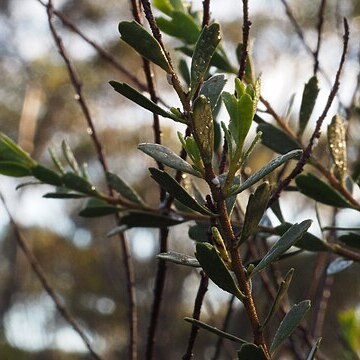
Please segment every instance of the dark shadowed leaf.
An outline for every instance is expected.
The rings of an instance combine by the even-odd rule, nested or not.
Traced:
[[[343,235],[341,235],[338,239],[339,241],[348,246],[351,247],[358,249],[360,249],[360,234],[351,232],[350,233]]]
[[[246,241],[248,237],[256,232],[260,221],[265,212],[270,195],[270,188],[269,183],[265,182],[258,187],[254,193],[250,195],[247,206],[245,216],[243,227],[239,243],[239,245]]]
[[[53,193],[48,193],[42,196],[45,198],[58,199],[74,199],[83,198],[87,196],[85,195],[76,193],[66,192],[57,192]]]
[[[309,197],[321,203],[332,206],[340,208],[354,208],[342,195],[333,188],[326,183],[321,180],[313,174],[309,174],[305,175],[300,175],[295,179],[297,187],[299,188],[300,192]]]
[[[140,205],[144,205],[143,201],[133,188],[117,175],[107,171],[106,176],[108,181],[111,187],[116,191],[123,197],[128,200],[132,202]]]
[[[95,187],[85,179],[73,173],[67,172],[69,173],[65,173],[62,177],[62,181],[65,186],[70,189],[81,192],[86,194],[93,195],[97,193]]]
[[[215,108],[218,103],[222,91],[227,81],[224,76],[225,75],[219,74],[213,76],[204,82],[200,90],[200,95],[204,95],[210,101],[212,112]]]
[[[267,358],[262,348],[254,344],[250,343],[245,343],[247,344],[242,345],[240,349],[241,350],[237,352],[238,360],[267,360]]]
[[[189,87],[190,85],[190,80],[191,82],[190,74],[190,70],[188,66],[186,61],[183,59],[182,58],[179,62],[179,67],[178,65],[179,71],[183,79],[186,83]]]
[[[41,165],[36,165],[35,167],[31,168],[31,169],[33,176],[44,183],[56,186],[61,186],[62,184],[62,178],[56,172]]]
[[[109,83],[114,89],[117,92],[144,108],[156,114],[173,120],[179,122],[183,122],[183,120],[178,118],[173,114],[163,109],[148,98],[129,85],[125,83],[121,83],[114,81],[110,81]]]
[[[193,267],[201,267],[201,266],[198,261],[195,257],[184,254],[171,251],[165,253],[161,253],[157,255],[157,258],[174,263],[186,266]]]
[[[299,117],[299,132],[298,130],[299,135],[302,135],[306,127],[313,110],[319,92],[317,76],[313,76],[305,85],[303,93],[302,98]]]
[[[138,149],[165,165],[166,165],[176,170],[179,170],[183,172],[188,173],[201,178],[201,173],[194,169],[191,165],[176,154],[170,149],[164,146],[159,144],[147,143],[143,143],[138,145]]]
[[[308,310],[310,309],[311,305],[310,300],[305,300],[297,304],[295,304],[285,316],[277,330],[270,348],[270,352],[274,352],[282,343],[284,341],[287,339],[300,323]]]
[[[296,149],[300,149],[300,145],[292,139],[284,132],[273,125],[265,122],[259,124],[257,128],[257,132],[260,131],[262,132],[262,143],[269,148],[277,153],[284,154]]]
[[[192,58],[191,71],[191,83],[190,98],[194,95],[200,84],[203,80],[212,58],[215,52],[216,48],[220,41],[220,27],[218,23],[214,23],[209,26],[205,26],[202,30],[195,46]]]
[[[104,216],[116,213],[120,211],[121,209],[114,206],[108,204],[104,201],[94,198],[90,198],[86,203],[79,213],[79,216],[86,217],[97,217]]]
[[[189,234],[190,239],[200,242],[207,242],[209,241],[209,237],[211,233],[210,226],[210,222],[206,221],[197,221],[196,224],[189,227],[188,236]]]
[[[195,211],[205,215],[210,215],[217,216],[214,214],[204,206],[199,203],[191,196],[188,193],[178,182],[165,172],[155,168],[148,168],[154,180],[171,195],[180,202],[189,208]]]
[[[271,248],[258,265],[254,269],[251,273],[251,276],[253,276],[257,273],[265,268],[266,266],[275,261],[300,239],[303,238],[302,237],[310,226],[312,222],[311,220],[305,220],[299,224],[295,224],[291,226]]]
[[[22,165],[21,163],[9,161],[0,161],[0,174],[7,176],[16,177],[20,177],[31,176],[32,174],[30,168],[25,165]]]
[[[313,345],[311,350],[306,360],[315,360],[315,356],[318,349],[320,345],[322,338],[319,338],[314,345]]]
[[[237,343],[242,344],[246,343],[246,341],[233,335],[223,331],[217,328],[207,324],[199,320],[187,317],[185,317],[184,320],[198,327],[206,330],[209,332],[214,334],[218,336],[234,342]]]
[[[343,271],[348,268],[355,263],[354,262],[353,260],[349,260],[342,258],[337,258],[328,265],[326,273],[328,274],[326,275],[334,275]]]
[[[161,47],[158,41],[149,33],[145,29],[145,28],[138,23],[134,21],[130,22],[124,21],[120,22],[118,28],[121,35],[122,40],[124,41],[132,47],[142,56],[148,60],[159,66],[168,73],[171,73],[171,68],[168,62],[164,52]]]
[[[220,257],[215,247],[208,243],[202,243],[198,242],[196,245],[196,256],[201,266],[205,272],[214,283],[219,287],[225,291],[236,296],[241,302],[244,297],[244,295],[237,286],[232,276],[224,263]]]

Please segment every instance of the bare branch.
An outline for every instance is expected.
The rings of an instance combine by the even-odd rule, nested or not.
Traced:
[[[203,16],[202,27],[209,25],[210,19],[210,0],[203,0]]]
[[[318,71],[319,67],[319,58],[318,60],[321,43],[322,37],[322,31],[324,20],[324,13],[326,5],[326,0],[321,0],[321,3],[319,9],[318,15],[317,34],[317,44],[316,49],[314,52],[314,74],[315,76]]]

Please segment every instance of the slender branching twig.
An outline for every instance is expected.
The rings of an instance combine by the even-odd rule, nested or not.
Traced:
[[[321,44],[322,36],[322,31],[324,20],[324,13],[326,6],[326,0],[321,0],[321,2],[319,8],[318,16],[317,31],[317,42],[316,49],[314,52],[314,75],[316,75],[318,71],[319,67],[319,53]]]
[[[210,19],[210,0],[203,0],[203,14],[202,27],[209,25]]]
[[[242,41],[240,64],[238,73],[238,77],[241,81],[243,77],[245,72],[247,58],[248,56],[248,46],[251,23],[249,20],[248,1],[249,0],[242,0],[243,8],[243,23],[242,32],[243,36]]]
[[[0,198],[3,203],[6,213],[7,213],[15,235],[15,239],[18,245],[24,254],[31,267],[32,270],[36,276],[39,280],[43,288],[52,300],[54,303],[57,310],[65,320],[74,330],[81,338],[93,358],[97,360],[101,360],[101,358],[95,351],[92,347],[88,338],[83,331],[78,323],[70,313],[66,306],[62,304],[62,300],[56,293],[56,292],[50,284],[46,276],[44,271],[27,244],[20,231],[18,226],[15,222],[8,208],[4,198],[2,194],[0,194]]]

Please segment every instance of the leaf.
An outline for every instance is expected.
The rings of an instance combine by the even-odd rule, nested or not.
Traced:
[[[251,176],[236,189],[232,194],[238,194],[245,190],[267,175],[286,162],[290,160],[298,157],[302,154],[302,150],[293,150],[272,160]]]
[[[194,175],[195,176],[202,178],[201,173],[197,171],[188,163],[176,154],[170,149],[162,145],[158,144],[147,143],[143,143],[138,145],[138,149],[155,159],[155,160],[176,170]]]
[[[86,217],[97,217],[104,216],[116,213],[120,211],[121,209],[115,206],[110,205],[106,203],[106,202],[99,199],[94,198],[90,198],[86,203],[79,213],[79,216]]]
[[[268,359],[264,352],[262,348],[254,344],[250,343],[245,343],[245,344],[241,346],[240,351],[237,352],[238,360],[266,360]]]
[[[83,198],[86,196],[83,194],[74,193],[68,192],[57,192],[53,193],[48,193],[42,196],[45,198],[60,199],[72,199]]]
[[[199,320],[187,317],[185,317],[184,320],[198,327],[206,330],[209,332],[214,334],[218,336],[234,342],[237,343],[242,344],[246,343],[246,341],[233,335],[223,331],[217,328],[207,324]]]
[[[145,96],[129,85],[125,83],[121,83],[114,81],[110,81],[109,83],[114,89],[114,90],[137,104],[153,113],[173,120],[179,122],[185,122],[173,114],[163,109]]]
[[[195,257],[184,254],[171,251],[167,252],[158,254],[157,257],[158,258],[162,260],[167,261],[174,263],[191,267],[201,267],[201,266],[198,261]]]
[[[239,245],[245,242],[250,235],[256,233],[258,226],[266,210],[267,206],[270,196],[270,187],[268,182],[265,182],[258,187],[254,193],[250,195],[247,206],[245,216],[243,227],[239,241]]]
[[[234,280],[226,266],[220,257],[214,246],[208,243],[202,243],[198,242],[196,245],[196,256],[201,266],[205,272],[214,283],[219,287],[225,291],[236,296],[239,300],[243,300],[245,296],[240,290],[237,286]]]
[[[295,224],[291,226],[271,248],[263,258],[261,261],[254,269],[251,273],[251,277],[252,277],[271,263],[275,261],[300,239],[303,238],[302,237],[310,226],[312,222],[311,220],[305,220],[299,224]]]
[[[270,348],[270,352],[272,353],[280,346],[282,342],[286,340],[300,323],[308,310],[310,309],[311,305],[310,300],[305,300],[297,304],[295,304],[285,316],[277,330]]]
[[[86,180],[83,178],[73,173],[67,172],[62,177],[62,181],[65,186],[70,189],[78,191],[86,194],[93,195],[97,194],[95,187]]]
[[[199,95],[203,95],[210,101],[212,112],[214,112],[214,110],[219,101],[221,93],[225,85],[227,80],[226,80],[224,75],[220,74],[218,74],[211,77],[202,84]]]
[[[194,95],[197,90],[199,86],[203,81],[207,70],[210,64],[210,62],[221,39],[220,34],[220,27],[218,23],[213,23],[209,26],[205,26],[202,30],[198,39],[192,56],[191,73],[191,88],[189,96],[190,98]]]
[[[191,197],[183,187],[174,179],[170,175],[165,172],[155,168],[149,168],[150,173],[154,180],[172,196],[180,202],[191,209],[195,211],[205,215],[216,216],[216,214],[214,214],[209,210],[196,201],[193,197]]]
[[[299,129],[298,133],[301,137],[307,125],[314,108],[319,91],[317,76],[314,76],[305,84],[303,93],[299,116]]]
[[[317,201],[318,202],[335,207],[342,208],[354,208],[342,195],[333,188],[326,183],[321,180],[313,174],[309,174],[305,175],[300,175],[295,178],[296,184],[300,191],[302,193],[308,197]]]
[[[32,174],[30,168],[20,163],[12,161],[0,161],[0,174],[7,176],[16,177],[20,177],[31,176]]]
[[[35,167],[31,168],[32,175],[36,178],[44,183],[56,186],[61,186],[63,182],[61,176],[59,176],[56,172],[41,165],[36,165]]]
[[[171,16],[171,14],[174,9],[170,1],[168,0],[153,0],[153,3],[154,7],[155,7],[164,13],[170,16]]]
[[[343,271],[352,265],[353,265],[354,261],[353,260],[349,260],[342,258],[337,258],[329,264],[327,268],[326,273],[328,275],[334,275]]]
[[[200,95],[194,102],[192,119],[193,123],[193,133],[200,151],[204,164],[209,164],[212,162],[212,158],[214,146],[214,127],[212,115],[211,107],[210,103],[204,95]]]
[[[338,238],[339,241],[348,246],[351,247],[358,249],[360,249],[360,234],[359,234],[351,232],[350,233],[342,235]]]
[[[315,356],[318,349],[320,345],[322,338],[319,338],[314,345],[313,345],[311,350],[306,360],[315,360]]]
[[[262,143],[269,148],[277,153],[284,154],[301,147],[296,141],[292,139],[284,132],[273,125],[265,122],[259,124],[256,131],[260,131],[263,133],[262,138]]]
[[[200,242],[207,242],[209,241],[209,237],[211,233],[210,226],[210,222],[208,221],[197,221],[195,225],[190,226],[188,232],[188,236],[193,240]]]
[[[144,205],[144,203],[140,196],[139,196],[135,190],[122,179],[117,175],[107,171],[106,176],[107,180],[112,188],[116,191],[123,197],[128,200],[132,202],[140,205]]]
[[[306,232],[303,237],[299,240],[298,240],[294,246],[299,248],[305,250],[313,252],[326,251],[332,252],[332,248],[325,242],[314,235],[308,232]],[[283,223],[275,228],[276,231],[278,235],[283,235],[292,225],[293,224],[287,223]]]
[[[188,44],[195,44],[199,36],[201,30],[199,26],[192,16],[186,13],[181,11],[172,11],[171,16],[171,20],[168,20],[162,17],[157,17],[156,22],[161,31],[171,36],[182,40]]]
[[[69,144],[64,140],[63,140],[61,145],[62,147],[63,154],[72,170],[78,175],[81,176],[81,171],[77,161],[73,152]]]
[[[293,268],[288,271],[288,272],[285,277],[281,282],[277,293],[271,308],[265,320],[261,326],[262,329],[267,325],[277,312],[281,305],[282,300],[284,296],[285,296],[287,292],[293,276],[294,270]]]
[[[179,62],[179,71],[182,77],[188,86],[190,86],[190,80],[191,82],[190,75],[190,71],[186,61],[183,59],[182,58]]]
[[[145,29],[145,28],[138,23],[134,21],[128,22],[129,21],[120,22],[118,28],[121,35],[122,40],[124,41],[137,51],[141,56],[152,62],[160,67],[168,73],[173,73],[170,65],[162,48],[157,40],[149,33]]]

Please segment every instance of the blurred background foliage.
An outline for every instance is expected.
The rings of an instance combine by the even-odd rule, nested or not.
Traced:
[[[0,188],[29,245],[65,304],[91,337],[95,346],[107,359],[123,359],[126,353],[128,339],[124,274],[122,267],[120,247],[116,238],[107,239],[106,234],[115,224],[111,217],[90,220],[80,218],[77,213],[82,204],[81,200],[48,200],[40,198],[46,191],[45,187],[25,187],[16,191],[16,181],[0,176]],[[67,72],[53,42],[47,25],[46,10],[38,0],[0,0],[0,13],[0,120],[1,130],[17,141],[37,160],[50,165],[49,146],[60,149],[61,140],[66,139],[80,162],[87,162],[91,176],[100,187],[104,187],[104,179],[83,117],[74,95]],[[82,342],[56,311],[16,245],[13,232],[4,210],[0,207],[0,358],[5,359],[89,359]],[[55,24],[82,80],[84,93],[112,170],[131,183],[150,204],[158,205],[159,191],[148,175],[147,168],[153,162],[135,149],[139,142],[153,142],[151,114],[134,106],[114,92],[108,84],[109,80],[125,81],[136,87],[136,83],[103,58],[74,32],[57,20]],[[254,1],[250,2],[252,50],[256,73],[262,73],[263,95],[283,117],[287,116],[290,124],[297,119],[303,85],[312,75],[312,56],[307,52],[286,15],[284,6],[280,0]],[[317,115],[321,111],[329,89],[328,79],[334,78],[341,50],[342,18],[347,17],[350,24],[351,40],[341,88],[332,113],[339,111],[347,121],[349,166],[355,179],[360,173],[359,61],[360,5],[358,0],[328,0],[320,59],[323,72],[320,78],[321,93]],[[140,58],[125,44],[120,42],[116,26],[119,21],[131,18],[129,1],[61,0],[54,2],[55,8],[60,11],[85,34],[105,49],[132,74],[144,82]],[[359,269],[357,265],[335,277],[325,323],[322,350],[331,359],[352,359],[359,355],[360,287]],[[191,314],[199,276],[195,270],[169,265],[155,359],[179,359],[184,352],[190,328],[181,318]],[[157,231],[137,229],[128,232],[135,262],[139,316],[140,355],[145,344],[156,265]],[[213,1],[211,14],[221,22],[226,51],[236,66],[235,47],[241,40],[241,6],[239,1]],[[305,1],[293,0],[288,1],[309,45],[313,50],[316,43],[317,13],[320,1]],[[296,260],[295,282],[291,287],[291,294],[295,300],[303,299],[309,291],[308,285],[314,274],[314,256],[304,254]],[[220,327],[227,308],[227,297],[210,286],[204,309],[203,318]],[[286,194],[283,204],[289,221],[308,213],[314,214],[314,203],[305,203],[305,197],[294,200]],[[187,234],[188,224],[175,227],[171,232],[171,249],[193,254],[193,245]],[[210,335],[200,332],[195,354],[198,359],[210,359],[213,349],[208,344]],[[177,106],[177,100],[162,75],[156,79],[161,98],[168,104]],[[178,152],[175,128],[162,119],[163,143]],[[258,168],[273,155],[260,145],[249,163],[249,170]],[[233,314],[230,332],[247,338],[245,315]],[[323,142],[315,151],[325,164],[329,164],[329,155]],[[324,225],[332,222],[329,208],[321,207]],[[360,226],[360,219],[346,220],[347,214],[345,210],[339,219],[353,226]],[[221,358],[229,359],[232,344],[226,342]],[[166,45],[171,50],[179,44],[165,36]],[[293,107],[286,116],[292,94],[296,94]],[[294,263],[285,261],[280,268],[287,270]],[[193,1],[193,6],[200,10],[202,1]],[[255,282],[255,292],[265,291]],[[173,52],[177,62],[182,56]],[[264,295],[263,309],[267,306]],[[242,312],[237,306],[233,311]]]

